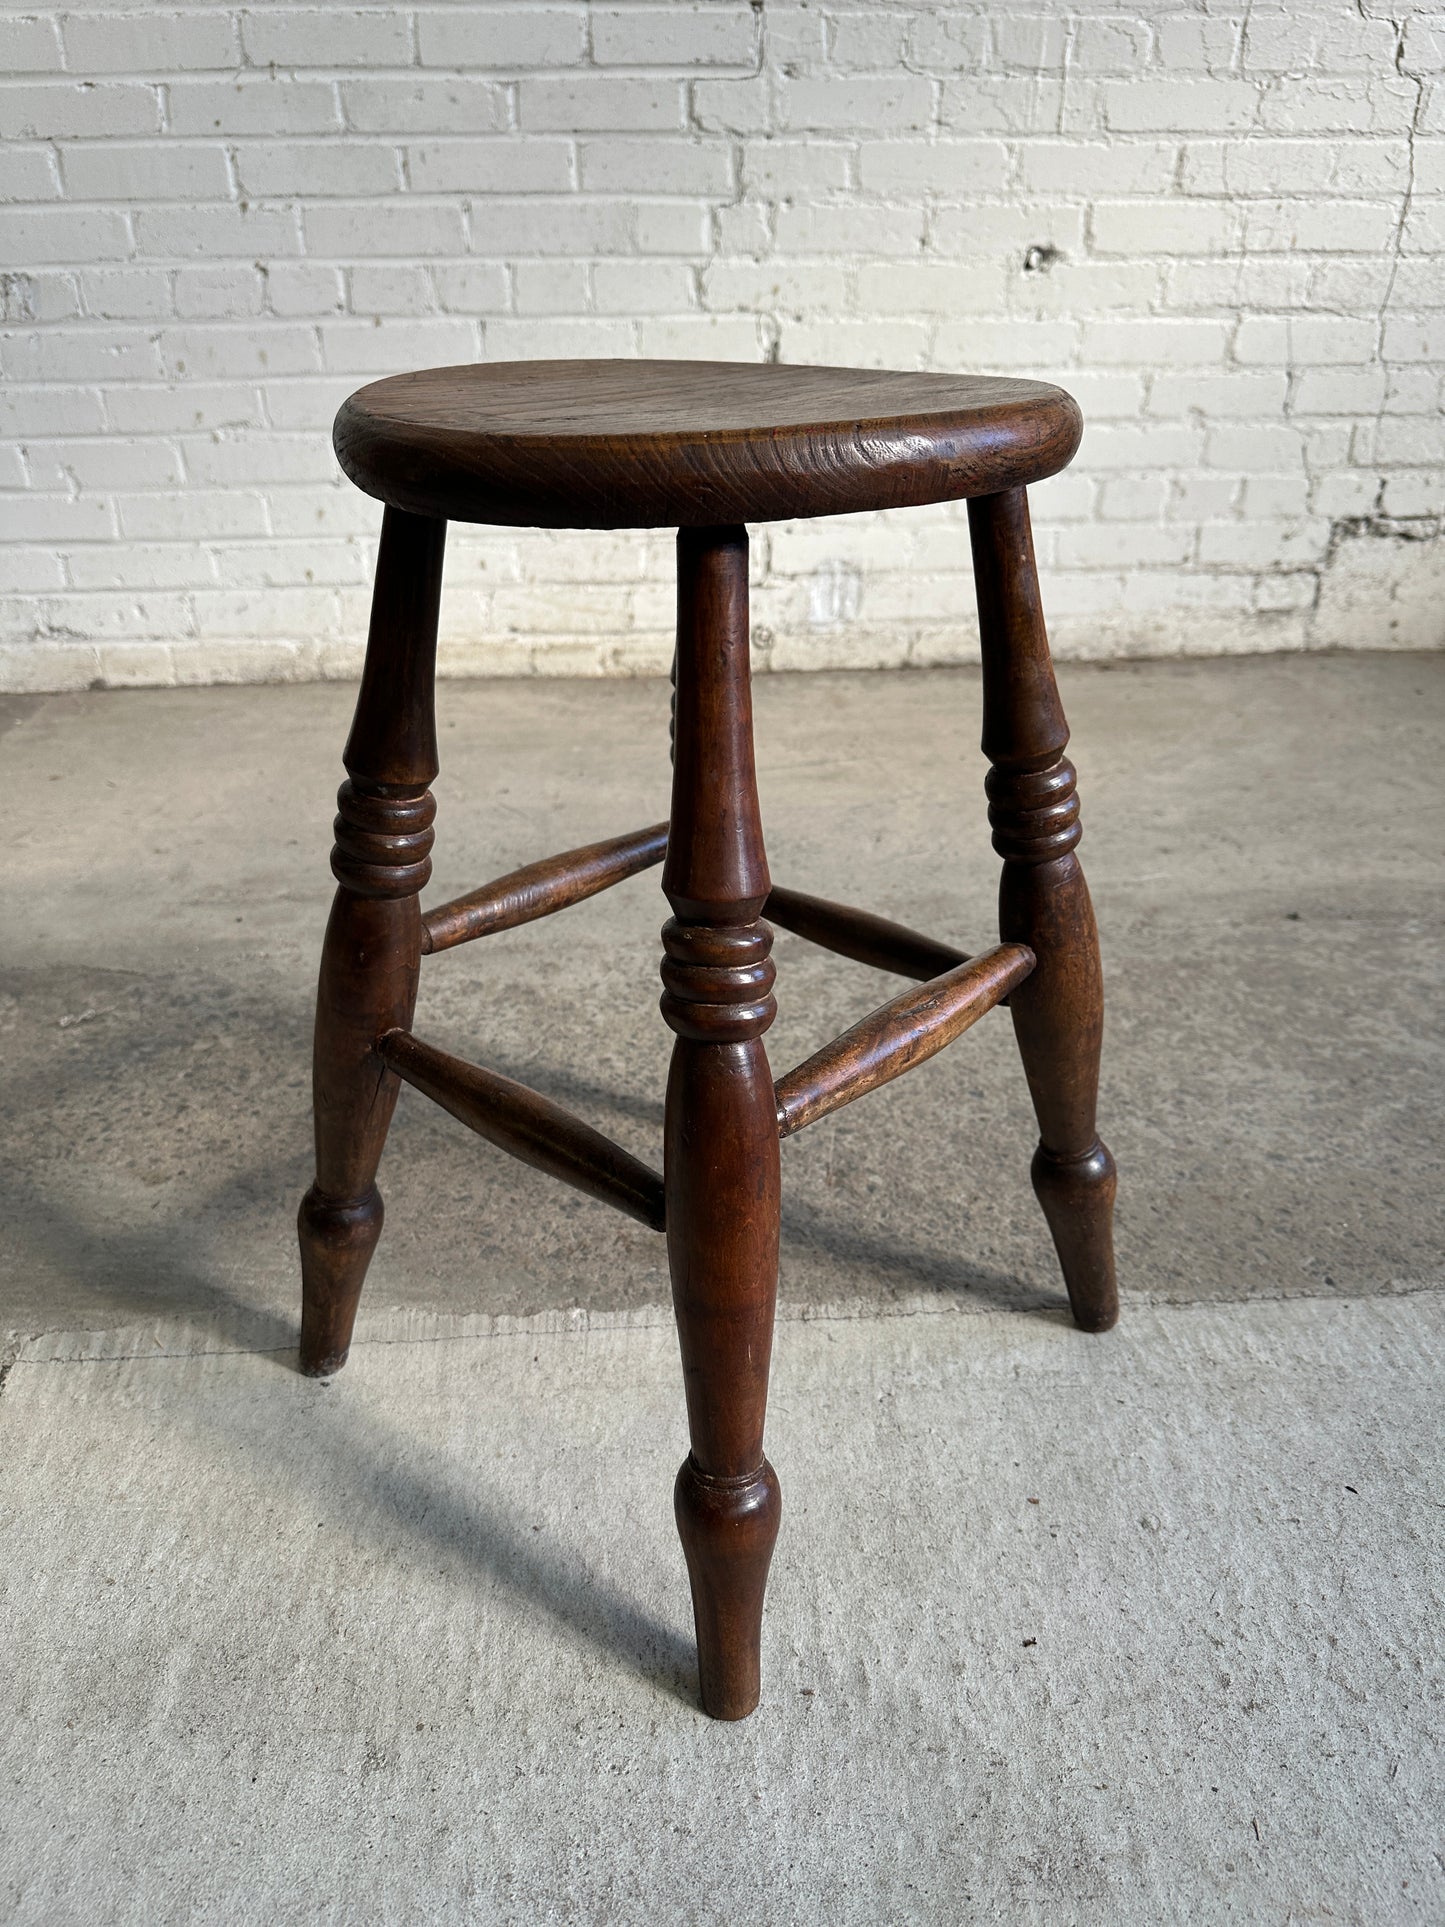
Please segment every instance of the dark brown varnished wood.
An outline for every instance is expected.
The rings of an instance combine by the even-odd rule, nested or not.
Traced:
[[[968,960],[968,954],[890,920],[822,898],[773,885],[764,907],[764,918],[772,925],[785,928],[822,948],[873,967],[923,981],[939,976]]]
[[[782,1504],[763,1441],[777,1277],[780,1137],[924,1061],[996,1003],[1009,1002],[1041,1130],[1032,1171],[1080,1325],[1100,1331],[1117,1315],[1110,1228],[1115,1168],[1094,1127],[1103,998],[1093,914],[1076,854],[1079,806],[1038,598],[1024,488],[1070,459],[1081,425],[1072,399],[1041,384],[960,377],[697,363],[519,363],[426,371],[362,389],[337,417],[336,448],[352,478],[387,503],[366,666],[346,756],[332,864],[339,884],[322,960],[315,1049],[317,1179],[302,1205],[303,1370],[332,1372],[343,1362],[383,1211],[374,1176],[403,1077],[495,1145],[666,1233],[692,1442],[674,1491],[692,1590],[703,1706],[717,1718],[742,1718],[758,1703],[762,1602]],[[989,809],[1002,862],[999,947],[978,958],[869,913],[769,885],[751,744],[746,521],[884,508],[968,496],[983,646]],[[547,858],[421,916],[416,899],[429,874],[436,758],[432,679],[445,518],[565,527],[679,525],[671,823]],[[554,913],[664,858],[663,1015],[675,1034],[667,1096],[663,1178],[538,1092],[425,1045],[410,1033],[421,955]],[[769,918],[814,943],[919,982],[773,1085],[762,1038],[775,1014]]]
[[[928,1060],[966,1031],[1029,975],[1034,966],[1034,954],[1023,945],[1005,944],[972,959],[879,1007],[778,1081],[775,1092],[780,1136],[794,1133]]]
[[[417,896],[429,877],[435,807],[428,787],[438,770],[433,710],[434,654],[446,524],[388,509],[383,520],[366,661],[353,725],[343,758],[349,776],[339,792],[332,866],[338,885],[324,943],[318,991],[313,1064],[316,1178],[299,1211],[303,1301],[300,1364],[309,1376],[334,1373],[346,1360],[363,1279],[383,1225],[383,1203],[374,1181],[396,1099],[397,1081],[374,1049],[381,1032],[410,1023],[417,993],[421,936]]]
[[[986,782],[995,849],[1004,860],[1000,891],[1000,936],[1033,949],[1038,967],[1010,999],[1011,1013],[1041,1132],[1031,1176],[1055,1243],[1077,1324],[1101,1332],[1117,1321],[1118,1301],[1112,1240],[1116,1166],[1096,1130],[1096,1103],[1103,1020],[1103,988],[1096,926],[1088,889],[1075,850],[1081,834],[1074,767],[1065,755],[1068,731],[1054,676],[1040,603],[1026,494],[1014,490],[969,502],[969,511],[982,649],[984,710],[982,746],[992,766]]]
[[[416,1038],[408,1029],[395,1029],[380,1038],[377,1052],[387,1067],[494,1146],[660,1232],[664,1228],[665,1204],[662,1178],[593,1127],[529,1087],[486,1068],[465,1062]]]
[[[530,864],[430,911],[422,916],[422,954],[434,953],[547,916],[594,896],[664,860],[669,825],[665,822],[625,836],[577,848]]]
[[[663,887],[675,913],[664,929],[662,1015],[676,1035],[667,1090],[664,1163],[669,1254],[692,1448],[677,1478],[675,1508],[692,1586],[703,1707],[716,1718],[738,1719],[754,1710],[760,1691],[759,1645],[764,1587],[782,1510],[778,1481],[762,1450],[777,1278],[780,1180],[773,1083],[762,1039],[775,1014],[770,931],[759,915],[769,889],[755,781],[749,673],[747,535],[741,527],[681,531],[678,540],[678,637],[673,805]]]
[[[1076,403],[1060,388],[1009,378],[737,363],[620,360],[476,364],[420,371],[374,383],[349,398],[337,418],[334,439],[338,461],[359,488],[418,514],[468,521],[559,527],[707,526],[878,509],[954,499],[1026,485],[1062,469],[1077,448],[1082,424]]]

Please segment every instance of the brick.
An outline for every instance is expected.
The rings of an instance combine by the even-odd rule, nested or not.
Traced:
[[[1228,251],[1236,242],[1236,220],[1234,210],[1228,203],[1179,199],[1156,201],[1096,202],[1089,223],[1094,247],[1099,253],[1131,256],[1159,252],[1174,254],[1215,254]]]
[[[858,271],[859,304],[870,314],[936,314],[947,316],[973,311],[986,313],[997,309],[1002,303],[1004,282],[1002,264],[966,264],[933,260],[866,264]]]
[[[829,62],[833,71],[886,71],[904,64],[910,23],[907,12],[896,9],[879,11],[838,12],[832,17]]]
[[[95,261],[124,259],[130,252],[130,238],[124,216],[116,210],[58,206],[34,211],[0,209],[0,262],[31,267],[49,263],[69,262],[88,264]]]
[[[268,304],[273,313],[280,317],[319,316],[339,311],[344,306],[345,294],[340,271],[335,267],[300,261],[276,261],[267,264],[265,270]]]
[[[465,227],[461,210],[453,205],[417,202],[409,199],[378,203],[325,203],[308,206],[303,214],[306,248],[314,255],[355,258],[466,253]]]
[[[340,84],[341,101],[347,124],[357,131],[371,133],[477,134],[504,131],[510,123],[506,91],[495,83],[475,77],[428,75],[417,77],[373,77],[344,79]]]
[[[408,147],[408,173],[412,189],[422,193],[469,192],[492,194],[527,193],[566,193],[574,185],[575,161],[572,143],[567,140],[499,137],[479,140],[420,143]]]
[[[1217,19],[1179,18],[1161,20],[1156,30],[1160,64],[1169,73],[1189,72],[1216,73],[1229,70],[1234,63],[1241,39],[1241,22],[1236,18]]]
[[[13,146],[0,150],[0,203],[44,201],[58,199],[62,192],[56,156],[51,147],[25,147]]]
[[[787,80],[781,84],[778,106],[778,125],[783,130],[854,131],[864,127],[872,136],[894,130],[927,128],[932,118],[932,88],[922,76],[902,75],[883,77],[851,77]]]
[[[604,261],[593,267],[593,288],[595,304],[599,313],[625,315],[684,313],[695,307],[692,271],[679,261]]]
[[[56,140],[149,134],[160,131],[160,100],[158,88],[137,82],[78,83],[58,82],[0,86],[0,137],[7,142],[18,140]]]
[[[5,504],[5,527],[7,540],[56,544],[78,541],[109,541],[116,530],[110,502],[101,497],[88,497],[65,494],[49,495],[35,492],[8,499]]]
[[[1414,202],[1407,212],[1400,238],[1401,249],[1407,253],[1428,255],[1435,258],[1437,265],[1441,265],[1439,257],[1445,253],[1445,202]]]
[[[258,485],[268,488],[288,484],[327,483],[335,476],[336,463],[327,439],[318,435],[290,436],[272,431],[232,431],[203,439],[183,438],[182,445],[187,473],[193,482],[228,487]]]
[[[1075,206],[1048,206],[1039,204],[1023,207],[976,203],[963,208],[941,206],[929,216],[928,238],[931,248],[942,254],[970,256],[1008,254],[1021,266],[1031,247],[1052,247],[1071,257],[1081,253],[1084,245],[1084,210]]]
[[[318,323],[323,365],[328,371],[362,374],[386,375],[414,366],[442,366],[476,360],[479,346],[474,324],[461,318],[386,319],[379,326],[371,319],[326,320]]]
[[[174,277],[174,312],[179,319],[208,318],[232,319],[240,316],[260,314],[265,306],[265,277],[256,265],[237,263],[229,266],[205,265],[180,269]]]
[[[1296,377],[1291,398],[1291,412],[1297,415],[1338,415],[1351,417],[1376,411],[1385,405],[1386,371],[1380,367],[1346,367],[1306,370]]]
[[[1245,247],[1255,250],[1295,250],[1379,253],[1392,240],[1398,215],[1390,205],[1333,200],[1314,204],[1299,200],[1253,204],[1245,210]]]
[[[171,133],[182,135],[222,134],[275,136],[329,132],[342,126],[336,88],[330,81],[294,79],[286,76],[244,75],[226,80],[173,82],[168,89],[168,122]]]
[[[389,8],[350,9],[339,6],[298,10],[271,5],[241,14],[242,44],[247,62],[255,65],[308,68],[409,66],[411,59],[410,22],[405,11]]]
[[[1410,81],[1368,81],[1353,79],[1285,80],[1268,89],[1261,100],[1260,127],[1287,135],[1321,132],[1407,133],[1414,119],[1417,89]]]
[[[1363,74],[1387,72],[1393,68],[1398,34],[1395,24],[1387,19],[1368,19],[1339,10],[1311,21],[1291,11],[1251,14],[1243,34],[1242,63],[1245,72],[1282,75]]]
[[[867,191],[888,194],[926,194],[942,198],[969,199],[976,195],[997,193],[1003,189],[1008,174],[1008,156],[1002,142],[921,141],[865,142],[859,156],[860,182]]]
[[[585,264],[579,261],[546,259],[518,261],[513,270],[514,301],[516,313],[528,315],[576,314],[586,307],[588,278]]]
[[[230,171],[224,151],[217,146],[185,145],[172,141],[153,141],[142,146],[109,142],[62,147],[61,162],[67,194],[79,199],[128,201],[223,200],[232,196]]]
[[[302,141],[271,140],[238,142],[235,151],[238,184],[245,195],[266,198],[338,197],[353,200],[362,195],[390,194],[404,186],[398,149],[388,143],[333,135],[326,139]]]
[[[262,420],[264,413],[258,392],[246,383],[183,382],[172,385],[147,385],[143,387],[114,387],[106,397],[107,424],[120,436],[162,436],[222,428],[244,428]]]
[[[487,320],[486,325],[486,350],[488,359],[586,358],[630,355],[633,344],[628,323],[610,318],[575,318],[543,318],[523,320]]]
[[[698,80],[692,87],[692,119],[702,130],[747,135],[765,135],[774,131],[773,96],[771,84],[766,78]]]
[[[38,72],[58,72],[62,65],[61,46],[58,22],[52,18],[33,15],[0,19],[0,74],[14,75]]]
[[[992,56],[992,40],[987,18],[942,12],[926,14],[913,20],[908,38],[908,65],[936,72],[963,72],[972,74],[986,67]]]
[[[922,210],[916,207],[881,207],[818,203],[798,203],[781,206],[777,219],[777,238],[780,249],[801,254],[857,253],[863,255],[905,255],[915,253],[921,240],[923,223]]]
[[[849,181],[854,151],[848,144],[796,139],[772,139],[749,142],[742,151],[741,181],[745,191],[766,195],[808,196],[845,187]]]
[[[42,391],[0,390],[0,433],[12,437],[99,433],[106,428],[105,409],[99,393],[92,388],[51,386]]]
[[[1439,13],[1432,17],[1411,13],[1404,23],[1402,70],[1410,74],[1445,72],[1445,13]]]
[[[488,197],[473,204],[469,226],[472,253],[506,259],[516,256],[602,254],[629,250],[639,213],[630,202],[611,200],[580,200],[508,199]]]
[[[350,310],[358,316],[385,315],[393,316],[424,315],[434,311],[437,304],[431,278],[423,267],[408,263],[371,263],[355,265],[348,273]]]
[[[68,65],[73,72],[93,74],[116,73],[152,74],[193,69],[226,69],[237,65],[238,45],[233,17],[223,10],[173,12],[148,8],[135,12],[75,12],[64,16],[64,42]]]
[[[59,554],[49,548],[25,548],[12,541],[0,553],[0,596],[15,595],[31,595],[64,586],[64,572]]]
[[[159,258],[239,255],[249,257],[300,253],[302,243],[298,216],[293,209],[231,204],[143,208],[135,216],[137,252]]]
[[[1077,21],[1070,51],[1071,67],[1078,72],[1094,74],[1133,75],[1144,68],[1149,58],[1149,28],[1142,20],[1084,18]]]
[[[513,7],[489,4],[485,8],[455,7],[442,11],[418,11],[417,26],[419,55],[423,65],[508,72],[533,68],[551,69],[580,62],[586,53],[587,13],[582,5],[532,5]]]
[[[1283,424],[1259,423],[1247,426],[1230,424],[1211,427],[1207,437],[1205,460],[1208,466],[1248,472],[1284,472],[1300,466],[1303,461],[1303,442],[1297,430]]]
[[[1104,82],[1099,90],[1106,124],[1111,130],[1123,132],[1241,132],[1253,125],[1260,106],[1260,91],[1247,81],[1149,79],[1126,82]]]
[[[1168,190],[1174,178],[1180,150],[1178,141],[1132,141],[1109,146],[1093,143],[1030,140],[1019,146],[1019,186],[1026,192],[1082,198],[1095,195],[1158,194]]]
[[[1147,411],[1154,416],[1178,417],[1198,410],[1207,419],[1238,417],[1246,420],[1277,416],[1283,412],[1289,380],[1285,372],[1191,372],[1187,374],[1160,374],[1153,379]]]
[[[1387,362],[1418,360],[1445,360],[1445,314],[1392,314],[1386,318],[1381,352]]]
[[[506,270],[499,262],[469,261],[457,263],[439,263],[430,271],[440,306],[445,312],[467,314],[488,314],[505,312],[510,304],[510,292]]]
[[[179,485],[183,478],[180,454],[173,444],[152,438],[98,439],[68,438],[57,440],[37,440],[24,443],[24,455],[32,486],[39,489],[66,490],[76,487],[104,491]]]
[[[644,356],[662,358],[685,358],[750,361],[760,359],[763,344],[758,320],[754,317],[698,316],[642,317],[637,324],[637,352]]]
[[[676,79],[624,78],[604,75],[550,76],[521,79],[517,87],[519,124],[525,131],[557,131],[575,133],[617,130],[629,133],[648,131],[679,131],[685,126],[682,87]]]
[[[197,540],[212,536],[267,535],[269,524],[264,497],[234,489],[210,491],[194,487],[184,491],[121,495],[115,502],[122,538],[142,540]]]
[[[759,19],[751,6],[730,0],[712,0],[708,6],[628,7],[594,5],[590,10],[593,59],[600,65],[697,67],[752,66],[758,57]]]
[[[664,140],[624,140],[613,138],[606,141],[582,140],[577,148],[582,189],[589,192],[616,193],[655,191],[659,181],[680,194],[723,195],[730,193],[734,182],[731,146]]]
[[[267,325],[251,322],[242,327],[222,328],[217,326],[167,329],[159,333],[158,346],[165,374],[171,379],[190,378],[201,381],[249,374],[263,379],[274,375],[312,371],[321,365],[315,330],[297,323]]]
[[[845,264],[816,261],[763,260],[757,261],[722,259],[713,259],[702,272],[703,303],[709,308],[722,311],[743,310],[769,313],[784,309],[791,313],[836,312],[846,305],[848,276]]]
[[[1082,362],[1138,364],[1145,367],[1216,365],[1223,360],[1228,337],[1228,324],[1221,320],[1145,318],[1085,322],[1081,350]]]

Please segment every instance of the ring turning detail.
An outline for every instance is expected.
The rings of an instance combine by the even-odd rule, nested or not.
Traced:
[[[711,364],[543,363],[427,372],[363,389],[338,417],[337,446],[352,478],[385,501],[366,660],[338,803],[332,864],[338,886],[322,950],[313,1067],[317,1178],[300,1205],[303,1372],[329,1376],[344,1364],[384,1209],[375,1178],[400,1085],[405,1081],[492,1145],[666,1236],[690,1439],[673,1498],[694,1604],[701,1704],[714,1718],[741,1719],[759,1703],[764,1589],[782,1515],[781,1484],[763,1449],[776,1292],[783,1138],[924,1063],[1000,1004],[1008,1007],[1041,1137],[1030,1168],[1078,1326],[1103,1332],[1118,1318],[1111,1226],[1117,1174],[1094,1120],[1103,1011],[1097,933],[1078,854],[1080,803],[1041,612],[1025,485],[1068,461],[1079,433],[1073,401],[1042,384]],[[1001,866],[998,943],[973,955],[880,916],[772,883],[763,840],[752,740],[746,520],[967,497],[982,652],[987,814]],[[672,794],[667,820],[526,865],[424,913],[436,811],[435,644],[447,520],[529,520],[556,527],[673,524],[679,529]],[[422,958],[562,911],[658,864],[671,913],[662,931],[661,1015],[673,1034],[660,1173],[540,1092],[427,1044],[412,1031]],[[763,1042],[774,1017],[773,927],[913,983],[777,1079]]]

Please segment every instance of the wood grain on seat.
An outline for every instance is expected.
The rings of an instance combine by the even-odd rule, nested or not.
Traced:
[[[1067,465],[1081,438],[1080,410],[1065,391],[1042,383],[1001,378],[738,363],[614,360],[477,364],[407,373],[361,388],[339,410],[333,439],[342,468],[360,488],[397,508],[439,519],[549,527],[705,526],[881,509],[990,494],[1036,482]]]

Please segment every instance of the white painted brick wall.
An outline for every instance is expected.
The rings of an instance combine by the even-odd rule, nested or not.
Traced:
[[[1380,0],[1081,0],[1074,6],[834,0],[526,0],[374,6],[76,0],[68,10],[0,7],[0,685],[13,688],[344,673],[359,658],[379,509],[338,479],[327,434],[336,405],[361,380],[416,364],[557,354],[763,357],[1038,374],[1072,388],[1090,424],[1075,468],[1036,491],[1036,522],[1056,645],[1074,655],[1444,642],[1445,12]],[[671,647],[668,537],[457,531],[451,555],[441,660],[449,671],[623,672],[663,666]],[[761,660],[778,667],[950,660],[972,653],[967,544],[960,510],[758,530],[754,600]]]

